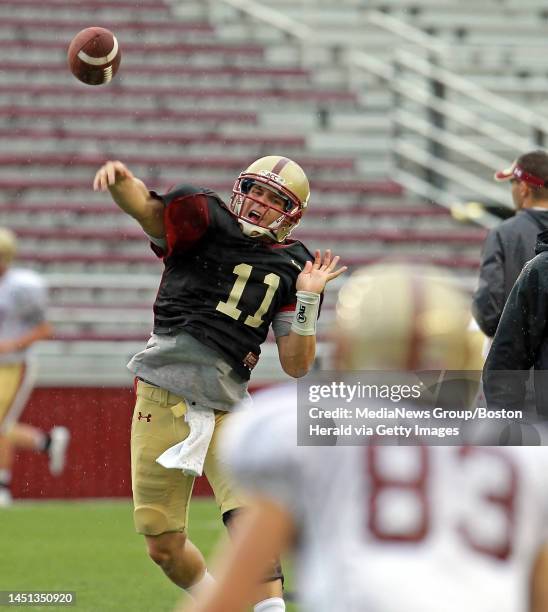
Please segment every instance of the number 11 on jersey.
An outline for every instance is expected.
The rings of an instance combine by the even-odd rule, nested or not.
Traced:
[[[217,310],[238,321],[242,313],[237,307],[252,271],[252,266],[248,264],[242,263],[235,266],[233,271],[237,278],[226,301],[219,301],[216,307]],[[253,316],[249,315],[244,319],[244,324],[256,328],[264,322],[262,317],[268,310],[279,285],[280,277],[273,273],[268,273],[262,281],[267,287],[264,298]]]

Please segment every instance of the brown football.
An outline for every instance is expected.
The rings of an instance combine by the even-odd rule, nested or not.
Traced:
[[[116,37],[107,29],[100,27],[89,27],[79,32],[72,40],[68,49],[68,61],[70,69],[74,76],[82,82],[91,85],[99,85],[110,82],[119,68],[121,57],[121,52]]]

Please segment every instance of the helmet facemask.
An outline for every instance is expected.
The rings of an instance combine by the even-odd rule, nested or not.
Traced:
[[[259,237],[266,236],[277,242],[282,242],[299,223],[305,207],[292,192],[275,180],[274,176],[270,177],[266,174],[262,175],[246,172],[242,172],[235,182],[229,208],[232,213],[238,218],[242,231],[246,235],[252,237]],[[272,192],[282,200],[279,206],[249,194],[254,185]],[[271,210],[279,214],[274,220],[267,223],[266,218]],[[253,203],[256,203],[259,210],[254,210]]]

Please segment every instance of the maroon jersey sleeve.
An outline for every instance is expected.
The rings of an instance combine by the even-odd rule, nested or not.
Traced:
[[[187,251],[193,247],[205,234],[210,224],[208,197],[201,190],[189,185],[182,185],[161,196],[151,191],[151,195],[164,203],[164,223],[167,246],[165,250],[156,245],[150,244],[153,250],[160,258]]]

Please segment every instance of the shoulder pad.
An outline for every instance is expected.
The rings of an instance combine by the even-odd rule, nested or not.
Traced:
[[[172,201],[184,197],[191,195],[198,194],[204,194],[207,190],[188,184],[179,184],[170,189],[169,191],[164,194],[159,194],[153,191],[150,192],[152,196],[161,200],[166,206]]]

